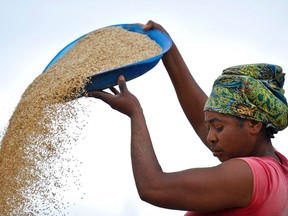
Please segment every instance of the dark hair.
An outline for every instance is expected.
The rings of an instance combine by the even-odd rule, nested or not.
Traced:
[[[268,138],[274,138],[274,134],[277,134],[277,132],[274,128],[270,127],[268,127],[265,125],[264,125],[266,129],[266,134]]]

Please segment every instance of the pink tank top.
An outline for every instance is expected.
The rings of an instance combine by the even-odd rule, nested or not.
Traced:
[[[281,160],[281,164],[273,158],[269,157],[248,157],[240,158],[248,163],[252,171],[254,180],[254,185],[252,198],[249,205],[245,208],[233,209],[210,213],[187,212],[184,216],[208,216],[212,215],[223,216],[243,216],[247,215],[260,216],[288,216],[288,161],[283,155],[278,152],[275,152]]]

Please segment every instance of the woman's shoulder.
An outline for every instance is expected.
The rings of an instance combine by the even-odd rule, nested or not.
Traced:
[[[287,167],[288,169],[288,161],[286,157],[275,149],[274,150],[275,154],[279,157],[280,160],[282,165]]]

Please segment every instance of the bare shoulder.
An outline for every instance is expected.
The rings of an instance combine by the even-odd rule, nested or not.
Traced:
[[[240,159],[236,158],[235,159],[231,159],[222,163],[219,165],[213,168],[216,173],[217,171],[218,175],[219,181],[232,186],[241,187],[245,182],[245,185],[249,184],[253,185],[253,176],[252,171],[249,165],[246,161],[239,158]]]
[[[199,169],[197,173],[198,178],[194,179],[195,180],[194,185],[199,186],[199,192],[197,195],[198,198],[201,197],[201,202],[196,203],[197,209],[195,210],[202,211],[216,211],[225,209],[238,208],[243,208],[248,206],[251,200],[253,192],[253,175],[250,166],[244,160],[240,159],[231,159],[216,166],[205,169]]]
[[[252,197],[253,189],[253,175],[248,163],[241,159],[232,159],[216,166],[205,168],[195,168],[161,175],[153,179],[153,186],[149,187],[146,191],[144,200],[152,204],[163,207],[168,208],[184,210],[201,211],[216,211],[234,208],[242,208],[248,206]]]
[[[217,178],[220,184],[219,187],[222,187],[222,190],[224,197],[229,197],[229,200],[226,200],[226,202],[233,206],[238,207],[246,207],[249,203],[252,197],[253,189],[253,174],[251,169],[248,163],[244,160],[236,158],[237,159],[232,159],[222,163],[214,168],[217,173],[218,173]]]
[[[216,166],[220,169],[225,169],[222,171],[227,171],[232,172],[236,174],[238,173],[238,175],[240,174],[242,175],[246,173],[247,175],[252,176],[252,172],[250,167],[248,163],[244,160],[240,158],[235,158],[224,162],[223,161],[220,165]]]

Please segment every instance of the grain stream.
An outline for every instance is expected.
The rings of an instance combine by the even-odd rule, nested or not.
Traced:
[[[146,59],[161,53],[161,48],[147,36],[139,33],[131,32],[119,27],[108,27],[89,33],[83,38],[59,60],[40,75],[29,85],[23,94],[10,119],[1,141],[0,156],[0,215],[61,215],[72,204],[65,201],[62,192],[69,189],[66,181],[73,179],[75,186],[82,187],[79,178],[80,172],[77,166],[82,163],[71,156],[67,157],[77,142],[81,129],[86,125],[86,120],[79,117],[88,115],[79,97],[84,93],[86,84],[90,82],[89,77],[98,73]],[[71,125],[75,126],[71,132]]]

